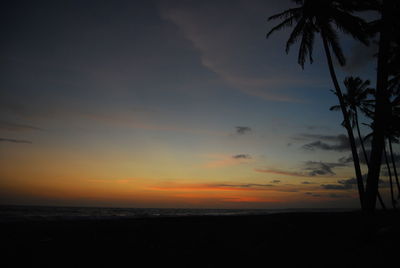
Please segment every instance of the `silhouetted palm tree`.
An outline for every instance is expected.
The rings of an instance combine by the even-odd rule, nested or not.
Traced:
[[[386,139],[389,146],[389,151],[394,175],[396,182],[398,194],[397,199],[400,199],[400,185],[396,165],[392,143],[399,143],[400,131],[400,96],[398,96],[393,99],[386,101],[389,103],[386,108],[387,108],[387,116],[384,122],[384,127],[380,130],[384,132],[385,144],[383,150],[383,154],[385,158],[385,162],[388,170],[388,174],[390,182],[391,198],[393,207],[395,203],[391,169],[387,156],[386,143]],[[364,110],[367,116],[373,118],[374,114],[375,105],[373,101],[370,106]],[[369,140],[373,135],[373,131],[364,138]],[[374,121],[369,126],[374,130]],[[378,199],[379,197],[379,193],[378,191]]]
[[[319,34],[322,39],[330,73],[337,97],[338,97],[350,143],[356,175],[361,206],[364,207],[364,187],[361,170],[354,137],[344,99],[338,82],[333,63],[331,50],[341,66],[345,64],[345,58],[339,43],[338,30],[345,33],[362,42],[367,44],[367,36],[364,30],[365,26],[364,20],[351,14],[358,8],[349,1],[343,0],[293,0],[299,7],[289,9],[278,14],[272,16],[267,20],[279,19],[284,20],[267,33],[267,38],[274,32],[283,28],[293,26],[295,22],[296,24],[286,44],[286,52],[288,52],[291,46],[301,38],[298,56],[298,63],[304,68],[307,56],[312,64],[313,60],[312,56],[315,34]]]
[[[358,111],[359,109],[364,110],[370,106],[371,104],[367,101],[367,97],[373,92],[373,88],[369,88],[370,83],[369,79],[364,81],[358,77],[355,78],[351,76],[345,78],[344,83],[347,91],[343,95],[344,100],[346,107],[348,111],[349,119],[352,127],[357,129],[358,136],[365,160],[368,166],[368,157],[365,149],[364,142],[360,129]],[[330,110],[340,110],[341,107],[339,105],[335,105],[330,108]]]
[[[365,194],[365,209],[370,212],[373,212],[375,208],[379,179],[383,151],[385,146],[385,134],[386,122],[388,115],[387,107],[389,106],[389,89],[391,85],[389,78],[393,75],[392,70],[390,65],[391,61],[391,43],[398,41],[400,23],[398,18],[400,15],[400,4],[398,0],[382,0],[378,2],[377,10],[381,12],[381,19],[376,23],[379,36],[378,48],[377,72],[375,100],[375,108],[373,120],[373,132],[371,146],[370,162],[367,179],[367,184]]]
[[[358,110],[364,111],[368,111],[374,105],[366,98],[375,91],[371,88],[369,88],[370,82],[369,80],[364,81],[358,77],[355,78],[351,76],[345,78],[344,83],[347,91],[343,95],[344,101],[349,114],[349,119],[353,128],[356,127],[360,144],[362,149],[366,165],[368,166],[369,162],[364,143],[364,139],[361,134],[359,122]],[[387,209],[380,194],[378,190],[378,198],[382,208]],[[330,108],[330,110],[334,110],[336,111],[341,109],[340,105],[335,105]],[[341,124],[344,125],[344,122]]]

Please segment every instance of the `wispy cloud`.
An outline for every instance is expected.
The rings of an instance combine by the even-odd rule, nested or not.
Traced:
[[[332,184],[323,184],[320,186],[324,189],[329,190],[347,190],[352,189],[351,185]]]
[[[171,185],[164,185],[152,186],[148,188],[152,190],[163,191],[181,191],[185,192],[196,191],[205,191],[210,192],[217,191],[260,191],[267,190],[267,188],[275,186],[270,184],[257,184],[253,183],[243,184],[193,184],[175,183]]]
[[[212,183],[206,183],[202,184],[196,183],[176,183],[161,184],[151,185],[147,187],[148,190],[157,191],[167,192],[190,193],[199,193],[214,192],[216,193],[221,192],[230,193],[239,192],[245,195],[247,191],[248,192],[256,192],[260,193],[264,192],[273,193],[295,193],[300,192],[299,185],[284,185],[252,183],[222,183],[218,184]]]
[[[302,148],[306,150],[312,151],[319,150],[331,151],[344,152],[350,150],[350,146],[349,141],[347,136],[343,134],[335,135],[329,135],[307,134],[301,134],[292,138],[295,140],[300,141],[315,140],[303,145]],[[357,147],[360,143],[359,140],[356,140]]]
[[[346,135],[340,134],[342,135],[332,136],[321,136],[315,135],[319,140],[303,145],[303,148],[307,150],[315,150],[317,149],[331,151],[339,151],[339,152],[351,150],[350,149],[349,141]],[[329,141],[334,142],[333,144],[324,142],[325,141]]]
[[[316,142],[309,143],[302,146],[302,148],[308,150],[313,151],[317,149],[331,151],[337,151],[341,152],[344,151],[348,151],[350,148],[348,144],[349,143],[343,143],[331,145],[332,144],[325,143],[321,141],[314,141]]]
[[[344,190],[355,189],[357,186],[357,179],[355,178],[352,178],[348,179],[338,180],[336,184],[322,184],[321,187],[325,189],[334,190]],[[390,187],[390,183],[387,181],[381,180],[380,178],[379,183],[379,187],[382,188]],[[366,174],[364,174],[363,177],[364,183],[366,179]]]
[[[246,154],[236,154],[238,155],[233,155],[232,158],[237,159],[251,159],[252,157],[250,155]]]
[[[306,181],[302,181],[304,182],[302,182],[300,183],[306,185],[317,184],[314,182]]]
[[[230,1],[229,4],[214,2],[211,9],[208,4],[201,1],[173,1],[173,4],[160,4],[160,12],[162,17],[178,26],[186,38],[191,41],[195,49],[199,51],[201,62],[204,67],[215,73],[228,85],[248,95],[272,101],[289,102],[298,102],[299,100],[288,94],[283,93],[285,88],[292,86],[315,84],[315,79],[312,83],[303,77],[278,71],[266,63],[267,57],[263,61],[259,55],[266,52],[264,40],[265,33],[264,26],[257,18],[265,17],[265,8],[270,9],[270,5],[264,5],[262,1],[254,2],[253,5],[262,4],[263,8],[247,8],[242,1]],[[224,13],[224,23],[221,23],[221,13]]]
[[[324,189],[331,190],[347,190],[355,188],[357,184],[357,179],[355,178],[351,178],[349,179],[339,180],[338,179],[337,184],[323,184],[320,186]]]
[[[23,124],[14,123],[12,122],[0,121],[0,129],[10,131],[26,131],[39,130],[43,130],[41,128],[29,125]]]
[[[340,163],[346,164],[351,163],[353,162],[353,158],[351,154],[350,156],[344,156],[339,158],[338,161]],[[359,155],[361,155],[360,153]]]
[[[206,168],[219,168],[239,165],[251,162],[252,160],[250,156],[245,154],[240,154],[232,156],[215,154],[216,155],[208,155],[207,158],[211,159],[203,166]]]
[[[242,135],[243,135],[252,131],[253,130],[249,127],[245,126],[236,126],[236,133]]]
[[[307,177],[308,175],[303,173],[297,172],[293,172],[276,169],[253,169],[257,172],[264,173],[268,173],[280,175],[294,176],[299,177]]]
[[[330,193],[328,196],[328,197],[336,199],[336,198],[340,199],[338,198],[347,198],[351,197],[349,195],[341,194],[334,193]]]
[[[338,167],[343,167],[348,165],[341,163],[334,163],[326,162],[318,161],[320,162],[314,161],[308,161],[306,162],[305,163],[305,170],[307,170],[309,176],[318,176],[318,175],[322,176],[327,175],[331,176],[337,174],[331,169]]]
[[[260,184],[251,183],[247,184],[216,184],[215,186],[221,187],[225,187],[242,188],[259,188],[268,187],[272,187],[275,185],[269,184]]]
[[[302,168],[303,171],[296,172],[283,170],[279,169],[253,169],[257,172],[263,173],[267,173],[279,175],[299,177],[304,177],[325,176],[332,176],[337,174],[333,170],[334,168],[347,166],[347,164],[341,163],[322,162],[322,161],[317,162],[315,161],[305,161]],[[310,184],[308,181],[302,184]]]
[[[321,194],[319,194],[312,192],[306,192],[303,194],[313,197],[321,197]]]
[[[25,144],[31,144],[32,142],[33,141],[24,140],[16,139],[4,138],[0,138],[0,142],[18,143]]]

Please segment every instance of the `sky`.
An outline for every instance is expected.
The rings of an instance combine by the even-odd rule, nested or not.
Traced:
[[[313,64],[302,69],[297,63],[297,45],[286,56],[284,44],[290,33],[287,29],[266,39],[266,34],[277,22],[268,22],[266,18],[294,5],[289,1],[242,0],[196,1],[192,0],[94,1],[8,1],[1,10],[0,91],[0,204],[141,207],[218,208],[286,208],[359,207],[350,155],[339,112],[328,111],[336,103],[320,40],[316,40]],[[348,75],[357,75],[373,81],[374,47],[366,47],[342,36],[341,42],[349,63],[344,67],[336,66],[340,79]]]

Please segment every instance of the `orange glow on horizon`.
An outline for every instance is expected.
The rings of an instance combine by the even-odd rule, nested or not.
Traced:
[[[207,192],[232,191],[243,191],[247,192],[256,191],[270,191],[269,189],[261,188],[238,187],[221,186],[207,185],[195,185],[191,186],[187,185],[189,186],[176,186],[168,187],[158,186],[150,187],[147,189],[158,191],[203,191]]]

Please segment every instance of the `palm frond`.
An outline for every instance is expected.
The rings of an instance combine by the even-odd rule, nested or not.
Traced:
[[[286,19],[292,16],[293,16],[297,13],[301,12],[301,8],[292,8],[287,10],[286,10],[282,12],[269,17],[267,20],[269,21],[277,19]]]
[[[286,19],[281,23],[274,27],[267,33],[266,38],[270,38],[268,37],[274,32],[282,29],[283,28],[292,26],[293,22],[294,19],[296,19],[292,16],[293,17],[290,17]]]
[[[341,109],[340,105],[333,105],[335,106],[331,106],[329,110],[332,111],[339,111]]]
[[[333,30],[331,25],[329,24],[325,25],[324,26],[324,33],[329,45],[332,49],[335,56],[338,61],[342,66],[345,65],[346,61],[341,47],[338,40],[339,39],[337,33]]]
[[[370,44],[369,43],[367,31],[367,24],[364,20],[359,17],[354,16],[351,14],[337,9],[333,9],[332,12],[333,12],[332,17],[334,17],[334,23],[338,29],[344,33],[351,35],[355,39],[361,42],[366,45]]]
[[[312,53],[315,36],[313,29],[312,23],[310,22],[309,22],[304,25],[303,30],[302,40],[300,44],[299,52],[298,57],[298,63],[302,66],[300,67],[304,68],[304,64],[306,60],[306,57],[309,56],[310,63],[312,63],[313,62]]]
[[[288,53],[290,48],[297,40],[300,36],[303,31],[304,26],[306,22],[305,18],[301,18],[300,20],[295,27],[292,32],[288,40],[287,39],[286,48],[285,50],[287,54]]]

